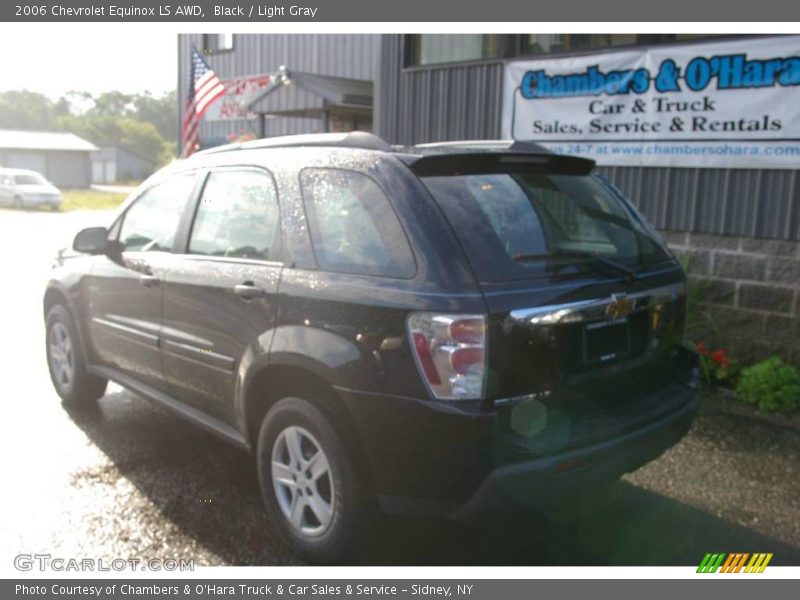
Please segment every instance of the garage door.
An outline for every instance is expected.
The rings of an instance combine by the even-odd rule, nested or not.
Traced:
[[[7,156],[7,166],[13,168],[27,169],[36,171],[44,175],[46,167],[46,158],[44,154],[30,153],[9,153]]]
[[[92,183],[106,183],[104,176],[104,163],[101,161],[93,161],[92,164]]]
[[[105,182],[110,183],[116,182],[117,178],[116,169],[116,163],[113,159],[108,161],[104,161],[105,168],[104,170],[105,178]]]

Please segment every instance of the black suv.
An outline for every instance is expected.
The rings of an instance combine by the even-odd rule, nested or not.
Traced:
[[[458,517],[511,502],[531,506],[616,478],[658,456],[685,435],[695,413],[696,356],[682,344],[686,305],[684,272],[659,237],[615,187],[592,172],[592,161],[554,154],[530,142],[469,142],[397,148],[368,133],[349,133],[259,140],[200,152],[157,173],[126,201],[109,228],[86,228],[75,237],[74,253],[60,252],[44,298],[48,362],[54,386],[68,407],[98,400],[111,379],[256,455],[262,496],[275,521],[296,550],[311,561],[334,561],[350,555],[372,515],[380,512]]]

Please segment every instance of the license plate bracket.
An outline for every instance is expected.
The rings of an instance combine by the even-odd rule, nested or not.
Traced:
[[[589,365],[599,365],[612,363],[626,356],[630,350],[630,326],[628,316],[589,323],[584,326],[583,331],[584,362]]]

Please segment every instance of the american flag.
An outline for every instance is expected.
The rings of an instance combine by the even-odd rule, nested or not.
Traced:
[[[225,88],[208,64],[201,53],[194,47],[192,51],[191,76],[182,125],[181,140],[183,151],[183,156],[187,157],[197,150],[199,146],[199,122],[207,107],[225,93]]]

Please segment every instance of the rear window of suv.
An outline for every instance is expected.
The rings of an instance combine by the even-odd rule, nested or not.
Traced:
[[[416,265],[405,234],[389,201],[379,186],[368,176],[353,171],[325,168],[309,168],[302,171],[300,178],[305,209],[308,218],[314,254],[320,267],[327,271],[401,278],[412,278],[416,273]]]
[[[577,268],[597,268],[592,256],[617,261],[633,270],[647,263],[665,259],[667,255],[645,226],[635,217],[617,196],[596,177],[531,172],[423,177],[423,181],[445,213],[458,236],[472,266],[480,280],[494,282],[538,277],[549,270],[573,266]]]

